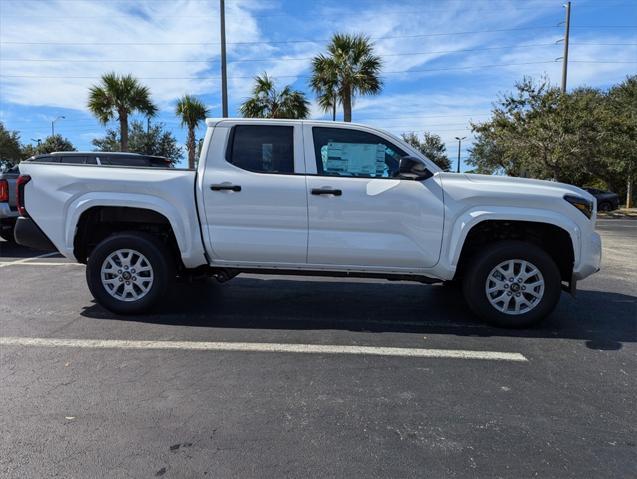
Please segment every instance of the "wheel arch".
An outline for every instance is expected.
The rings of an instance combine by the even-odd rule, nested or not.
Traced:
[[[187,268],[196,267],[206,262],[196,229],[199,225],[186,224],[175,206],[160,198],[128,193],[124,196],[119,194],[89,193],[68,204],[66,218],[64,235],[67,251],[72,253],[76,260],[82,262],[86,261],[86,255],[90,250],[90,246],[85,243],[87,223],[100,226],[104,229],[103,223],[125,224],[126,228],[116,226],[108,231],[114,232],[121,231],[125,229],[139,229],[143,225],[150,225],[154,227],[161,224],[165,226],[167,234],[171,235],[174,241],[171,246]]]
[[[580,228],[569,219],[553,212],[518,209],[514,212],[508,207],[504,212],[495,209],[487,211],[472,211],[463,215],[454,222],[450,236],[450,249],[446,252],[447,260],[455,271],[455,278],[460,277],[468,259],[479,250],[480,245],[490,242],[505,239],[519,239],[533,242],[547,251],[558,265],[563,281],[570,281],[572,272],[579,260]]]
[[[176,258],[180,258],[180,250],[174,230],[168,218],[155,210],[142,208],[115,206],[94,206],[85,210],[79,217],[74,231],[73,244],[73,254],[78,261],[85,263],[92,250],[99,242],[115,233],[120,233],[126,231],[136,231],[148,233],[160,238],[165,242]]]

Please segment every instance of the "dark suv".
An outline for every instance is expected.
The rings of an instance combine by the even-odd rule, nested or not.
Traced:
[[[134,153],[108,152],[55,152],[47,154],[36,155],[25,161],[48,162],[71,164],[83,164],[98,165],[121,166],[152,167],[157,167],[166,168],[171,167],[171,161],[164,157],[138,154]]]
[[[611,211],[615,210],[619,208],[620,199],[618,194],[613,192],[600,190],[595,188],[587,187],[582,188],[588,192],[596,198],[597,202],[597,207],[598,211]]]

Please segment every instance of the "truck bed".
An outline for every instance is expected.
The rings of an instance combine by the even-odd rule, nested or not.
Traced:
[[[76,225],[80,216],[91,208],[120,204],[124,197],[127,207],[151,209],[166,217],[171,222],[185,265],[195,266],[206,263],[201,237],[199,220],[195,200],[195,171],[184,169],[163,169],[148,167],[69,165],[28,162],[21,165],[21,174],[32,176],[31,181],[26,185],[25,206],[29,215],[42,230],[46,232],[50,240],[63,255],[74,260],[73,241]]]

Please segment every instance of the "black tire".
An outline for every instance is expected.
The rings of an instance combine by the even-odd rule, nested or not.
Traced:
[[[473,257],[463,275],[463,292],[466,300],[471,310],[487,322],[498,327],[517,328],[528,327],[539,323],[551,313],[559,300],[561,292],[561,277],[557,266],[551,257],[543,250],[534,244],[522,241],[507,240],[494,243],[489,245]],[[541,298],[528,311],[517,314],[510,314],[499,310],[491,304],[486,291],[487,279],[494,268],[507,260],[517,260],[526,261],[533,264],[540,272],[544,281],[544,292]],[[527,291],[526,297],[533,299]],[[511,296],[507,290],[506,295]]]
[[[459,280],[455,279],[451,280],[443,281],[440,285],[450,290],[454,290],[459,289],[461,288],[462,284]]]
[[[609,212],[613,210],[614,209],[612,204],[610,202],[604,201],[598,204],[598,211],[607,212]]]
[[[163,296],[170,282],[174,279],[175,273],[173,257],[167,246],[156,237],[147,233],[131,231],[118,233],[108,237],[98,244],[91,253],[87,263],[86,276],[89,289],[99,304],[111,311],[118,314],[136,314],[145,312],[152,308]],[[114,297],[106,288],[101,279],[101,268],[105,261],[111,254],[120,249],[129,249],[140,253],[145,256],[152,269],[153,279],[152,284],[145,295],[136,300],[127,301]]]
[[[14,233],[14,229],[10,229],[6,230],[6,229],[0,231],[0,238],[1,238],[8,242],[15,243]]]

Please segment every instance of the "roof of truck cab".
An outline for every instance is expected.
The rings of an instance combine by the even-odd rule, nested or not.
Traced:
[[[134,156],[147,157],[153,155],[146,155],[137,153],[129,152],[115,152],[93,151],[56,151],[56,152],[34,155],[37,156],[49,156],[47,155],[56,156],[82,156],[90,154],[91,155],[101,155],[124,156]]]
[[[253,124],[256,123],[298,123],[319,124],[329,126],[355,126],[378,129],[372,126],[359,123],[337,121],[325,120],[303,119],[277,119],[255,118],[243,118],[239,117],[237,118],[206,118],[206,125],[209,127],[214,126],[218,123],[224,121],[228,121]]]

